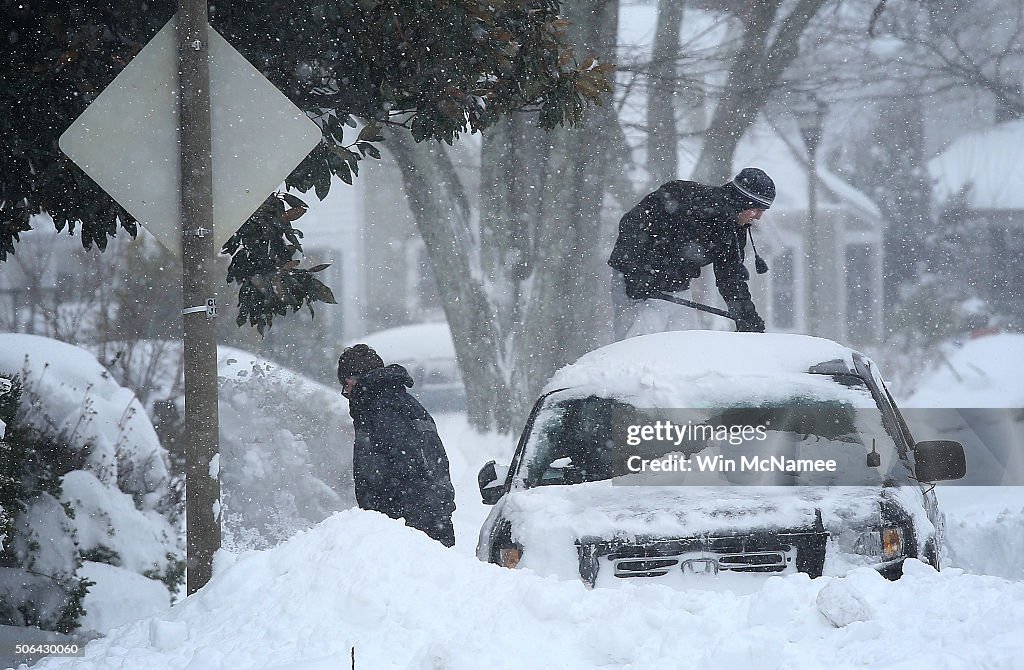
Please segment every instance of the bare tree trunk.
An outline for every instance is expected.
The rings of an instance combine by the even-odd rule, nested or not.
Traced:
[[[504,373],[505,386],[491,392],[489,401],[504,408],[500,415],[492,411],[494,426],[506,431],[515,428],[529,400],[522,397],[522,343],[534,325],[529,320],[530,287],[537,270],[537,238],[543,216],[542,199],[545,166],[550,151],[549,134],[537,127],[533,116],[516,114],[500,123],[484,138],[481,157],[481,231],[484,242],[482,252],[485,273],[495,308],[495,323],[498,345],[495,354]]]
[[[416,144],[408,132],[397,132],[390,136],[387,145],[401,167],[406,194],[432,263],[441,299],[453,336],[457,359],[463,374],[468,400],[468,414],[473,425],[481,429],[510,426],[509,381],[502,355],[506,344],[498,326],[503,301],[492,302],[493,293],[486,290],[488,282],[481,265],[482,240],[473,224],[466,195],[450,158],[442,145],[431,143]]]
[[[469,419],[477,429],[517,430],[539,389],[555,370],[598,343],[604,335],[595,314],[607,250],[599,248],[609,143],[622,134],[610,104],[593,110],[586,128],[542,132],[529,115],[515,115],[487,131],[482,150],[482,197],[480,225],[474,226],[462,187],[443,146],[428,144],[416,145],[407,134],[395,133],[387,144],[401,166],[407,195],[432,262],[469,396]],[[568,12],[577,32],[576,55],[581,59],[591,52],[607,57],[613,51],[617,29],[617,0],[598,3],[576,3]]]
[[[739,141],[763,108],[772,92],[779,84],[781,76],[799,53],[799,37],[826,0],[800,0],[789,15],[779,19],[780,0],[756,0],[747,4],[742,18],[744,25],[741,44],[733,60],[724,90],[712,117],[694,174],[694,179],[706,183],[725,183],[732,175],[731,161]]]
[[[601,277],[609,272],[605,263],[609,250],[601,248],[601,217],[608,176],[611,148],[618,122],[611,104],[588,109],[586,123],[577,129],[555,131],[550,134],[535,245],[535,264],[528,289],[527,328],[520,343],[516,371],[522,375],[516,382],[519,418],[523,418],[530,403],[556,370],[611,337],[610,326],[597,318]],[[573,24],[575,49],[579,57],[591,53],[609,59],[615,47],[618,24],[618,1],[614,0],[598,3],[575,2],[566,6],[567,17]]]
[[[647,161],[650,191],[664,183],[677,178],[678,160],[677,152],[678,134],[676,119],[677,81],[677,71],[680,54],[680,32],[685,0],[659,0],[656,31],[648,77],[647,100]]]

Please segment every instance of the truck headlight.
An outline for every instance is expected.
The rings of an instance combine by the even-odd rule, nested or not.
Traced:
[[[894,560],[904,556],[904,533],[902,528],[898,526],[884,526],[886,527],[866,529],[862,532],[855,543],[853,548],[856,553],[864,556],[877,557],[884,561]]]
[[[516,568],[522,557],[522,549],[517,545],[510,545],[499,548],[498,553],[498,564],[507,568]]]

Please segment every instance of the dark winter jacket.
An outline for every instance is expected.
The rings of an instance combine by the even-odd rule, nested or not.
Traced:
[[[451,515],[455,508],[453,487],[450,480],[448,460],[431,415],[405,390],[414,384],[405,368],[398,364],[372,370],[359,378],[350,395],[349,406],[355,429],[354,462],[355,493],[360,508],[379,511],[393,518],[404,518],[407,525],[418,529],[448,546],[454,545]]]
[[[748,233],[737,226],[738,206],[730,202],[723,187],[706,186],[695,182],[678,180],[666,183],[625,214],[620,222],[619,235],[608,264],[623,274],[627,295],[635,299],[647,298],[655,291],[673,292],[688,289],[691,279],[699,277],[704,266],[713,264],[718,290],[727,303],[746,302],[752,310],[748,285],[749,273],[743,263]]]

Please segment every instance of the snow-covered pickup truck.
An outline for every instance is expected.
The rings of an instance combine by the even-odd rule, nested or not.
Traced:
[[[938,568],[943,521],[933,492],[934,482],[964,477],[966,468],[962,445],[949,441],[915,442],[875,366],[866,356],[829,340],[798,335],[685,331],[635,337],[591,352],[554,374],[532,411],[509,468],[487,463],[477,476],[484,503],[495,505],[480,532],[477,554],[480,560],[604,586],[640,579],[707,585],[735,580],[752,582],[773,574],[839,575],[854,567],[872,566],[889,578],[899,577],[906,558],[917,558]]]

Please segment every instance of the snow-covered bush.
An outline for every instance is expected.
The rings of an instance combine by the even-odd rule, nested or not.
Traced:
[[[83,564],[105,563],[113,570],[86,572],[116,580],[116,575],[148,577],[160,590],[162,602],[150,601],[150,609],[167,604],[167,588],[173,588],[183,579],[182,549],[173,516],[166,456],[140,403],[130,391],[118,385],[92,355],[79,348],[47,338],[28,335],[0,334],[0,372],[14,373],[21,379],[22,391],[15,426],[50,442],[55,461],[46,472],[60,479],[37,492],[21,484],[23,491],[11,517],[11,536],[4,549],[8,563],[39,579],[13,578],[13,587],[28,603],[20,609],[56,608],[52,584],[68,576],[73,579]],[[20,618],[5,613],[6,624],[72,628],[73,622],[54,620],[52,614],[36,623],[23,613]],[[28,463],[11,464],[21,480],[35,481]],[[86,596],[85,610],[111,606]],[[43,586],[36,573],[49,576],[50,589]],[[22,448],[29,443],[19,437]]]
[[[0,399],[0,419],[5,425],[4,435],[0,439],[0,623],[68,632],[77,627],[87,582],[75,575],[81,563],[69,509],[60,503],[62,493],[61,476],[72,469],[85,450],[74,449],[60,436],[54,436],[27,423],[21,410],[22,386],[18,376],[5,377],[12,385]]]
[[[220,477],[223,511],[223,546],[240,549],[269,547],[326,518],[330,513],[355,505],[351,479],[352,430],[347,405],[338,388],[325,386],[267,359],[231,347],[219,346],[218,371],[220,390]],[[122,385],[132,388],[138,398],[148,398],[147,409],[168,455],[172,474],[172,489],[180,486],[184,476],[185,424],[180,342],[141,341],[132,343],[107,343],[101,354],[112,361],[107,367]]]

